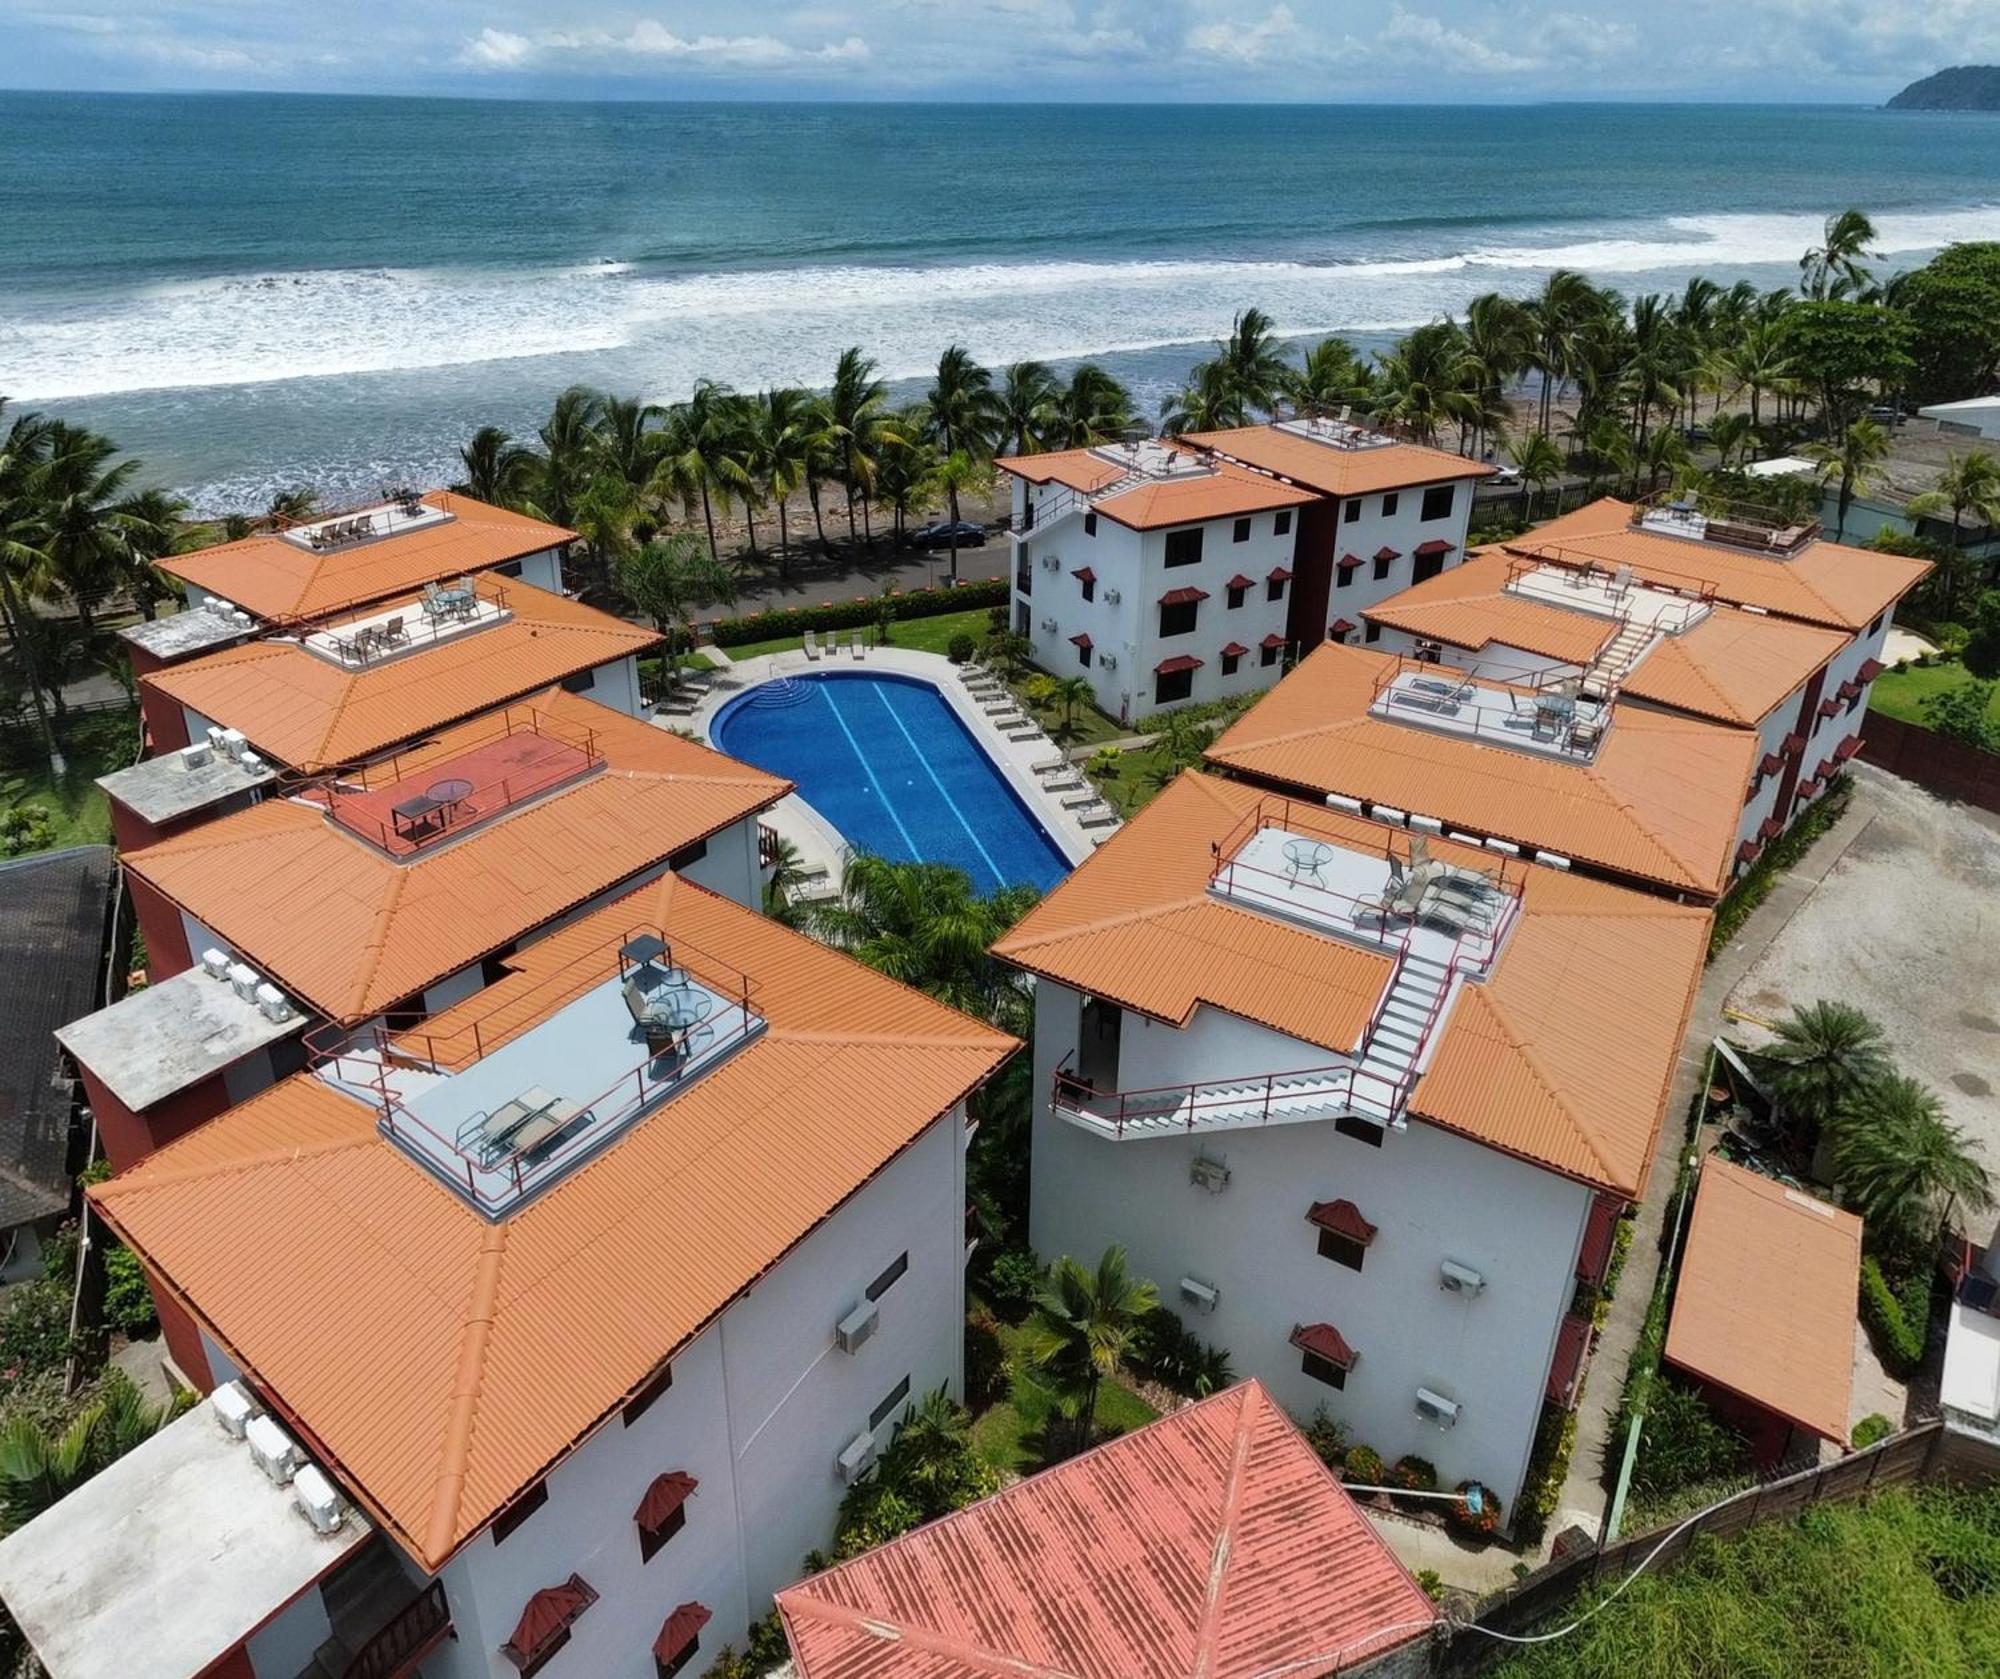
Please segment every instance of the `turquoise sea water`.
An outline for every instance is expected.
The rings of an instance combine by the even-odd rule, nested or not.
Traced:
[[[1784,284],[1826,211],[1858,203],[1876,217],[1892,267],[1958,238],[2000,236],[2000,118],[1842,108],[1575,106],[1509,108],[598,105],[296,97],[0,95],[0,394],[105,427],[207,506],[260,502],[277,485],[311,481],[336,494],[446,476],[458,441],[488,419],[527,430],[562,385],[580,379],[666,401],[704,375],[738,385],[824,381],[840,348],[859,341],[897,378],[914,378],[954,339],[989,361],[1100,355],[1153,404],[1243,303],[1258,302],[1289,333],[1345,332],[1369,344],[1488,289],[1531,290],[1552,266],[1576,266],[1627,292],[1676,287],[1692,272]]]

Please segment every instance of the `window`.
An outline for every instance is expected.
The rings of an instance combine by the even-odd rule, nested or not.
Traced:
[[[908,1252],[904,1251],[871,1282],[865,1291],[867,1299],[872,1302],[877,1301],[899,1280],[907,1273],[909,1262]]]
[[[1191,633],[1195,630],[1199,603],[1197,599],[1161,603],[1158,634],[1163,638]]]
[[[548,1501],[548,1493],[545,1480],[536,1483],[520,1495],[497,1516],[491,1526],[493,1542],[496,1546],[504,1542]]]
[[[708,843],[706,839],[702,839],[670,855],[668,862],[669,869],[678,872],[702,860],[708,853]]]
[[[1079,666],[1087,668],[1092,664],[1093,645],[1088,638],[1073,638],[1077,647]]]
[[[664,1545],[686,1526],[685,1503],[675,1505],[654,1527],[639,1527],[642,1563],[650,1561]]]
[[[1318,1252],[1320,1256],[1358,1272],[1363,1269],[1367,1245],[1351,1237],[1329,1229],[1321,1229],[1318,1234]]]
[[[664,1366],[626,1402],[622,1412],[623,1425],[628,1427],[637,1421],[654,1402],[672,1387],[672,1365]]]
[[[1421,583],[1440,574],[1444,566],[1447,549],[1441,545],[1429,552],[1418,550],[1413,560],[1413,583]]]
[[[1381,624],[1371,621],[1366,624],[1364,631],[1364,643],[1373,644],[1379,641],[1381,634]]]
[[[593,669],[579,672],[563,678],[560,685],[564,691],[571,693],[584,693],[592,690],[596,683],[596,673]]]
[[[681,1651],[670,1659],[662,1658],[656,1655],[656,1679],[671,1679],[685,1669],[699,1651],[699,1637],[690,1639]]]
[[[1359,499],[1348,501],[1344,506],[1343,515],[1344,522],[1350,523],[1358,521],[1361,515],[1362,505]]]
[[[1250,538],[1252,520],[1247,517],[1235,519],[1232,534],[1232,542],[1237,543],[1247,542]]]
[[[1271,667],[1278,663],[1282,650],[1282,643],[1267,639],[1262,645],[1260,651],[1260,666]]]
[[[572,1574],[564,1584],[537,1591],[529,1600],[507,1642],[500,1646],[500,1654],[527,1679],[540,1671],[570,1641],[573,1622],[598,1600],[598,1593],[578,1575]]]
[[[1373,564],[1372,579],[1379,581],[1388,579],[1394,560],[1397,556],[1393,553],[1385,551],[1376,555]]]
[[[1226,605],[1228,609],[1238,609],[1244,604],[1247,594],[1247,585],[1241,585],[1232,583],[1226,587]]]
[[[869,1425],[871,1430],[880,1427],[908,1397],[911,1389],[911,1377],[906,1374],[883,1400],[870,1412]]]
[[[1193,670],[1185,667],[1177,670],[1156,672],[1154,704],[1165,704],[1189,698],[1191,694]]]
[[[1081,597],[1085,602],[1094,601],[1095,578],[1093,574],[1079,574]]]
[[[1092,511],[1085,514],[1083,524],[1084,534],[1089,537],[1094,537],[1097,532],[1097,525],[1098,515]]]
[[[698,1602],[688,1602],[677,1607],[666,1619],[652,1646],[656,1667],[656,1679],[666,1679],[687,1669],[699,1648],[699,1634],[712,1617],[710,1611]]]
[[[1224,650],[1220,657],[1221,661],[1220,667],[1222,675],[1227,676],[1236,674],[1240,665],[1241,654]]]
[[[502,564],[494,568],[495,575],[510,578],[520,578],[524,572],[521,560],[514,560]]]
[[[1881,633],[1888,615],[1886,609],[1871,623],[1868,634],[1872,637]]]
[[[1276,602],[1284,598],[1287,579],[1285,575],[1274,573],[1267,580],[1267,601]]]
[[[1381,513],[1384,518],[1395,516],[1399,503],[1399,494],[1394,492],[1383,495]]]
[[[1341,565],[1336,568],[1335,579],[1335,587],[1343,589],[1349,587],[1354,581],[1358,571],[1358,561],[1356,565]]]
[[[1179,567],[1198,563],[1202,556],[1203,530],[1199,527],[1170,531],[1166,536],[1164,563],[1166,567]]]
[[[1292,510],[1286,509],[1277,512],[1274,516],[1274,535],[1281,537],[1290,533],[1292,528],[1293,514]]]
[[[1455,487],[1448,484],[1428,487],[1424,491],[1420,511],[1420,520],[1426,522],[1448,518],[1452,514],[1455,497]]]
[[[1344,1389],[1346,1371],[1336,1364],[1311,1352],[1304,1352],[1302,1356],[1302,1373],[1335,1389]]]
[[[1337,1133],[1377,1148],[1383,1145],[1383,1128],[1355,1116],[1345,1115],[1336,1118],[1334,1127]]]

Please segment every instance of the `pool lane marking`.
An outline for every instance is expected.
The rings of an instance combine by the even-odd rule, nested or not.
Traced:
[[[822,681],[816,684],[840,728],[864,774],[901,834],[912,860],[923,861],[921,853],[902,821],[893,802],[889,800],[846,720],[834,702],[831,692],[832,683]]]
[[[922,767],[940,796],[965,830],[973,845],[993,876],[996,887],[1004,887],[1008,882],[959,806],[940,781],[925,755],[919,750],[904,721],[890,704],[883,688],[877,685],[874,690],[876,696],[909,745],[917,761]],[[939,702],[949,710],[949,704],[939,695]],[[967,742],[976,750],[980,750],[975,742]],[[950,720],[956,725],[957,720],[954,714]]]

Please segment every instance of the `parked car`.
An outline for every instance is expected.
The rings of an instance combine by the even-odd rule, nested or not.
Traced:
[[[1518,486],[1522,480],[1519,468],[1509,464],[1497,465],[1489,482],[1495,485]]]
[[[973,522],[961,520],[957,522],[942,521],[918,530],[912,538],[915,547],[927,550],[953,547],[982,547],[987,539],[987,532],[983,526]]]

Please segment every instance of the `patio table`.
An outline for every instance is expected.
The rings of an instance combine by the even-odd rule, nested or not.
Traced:
[[[1282,851],[1287,863],[1287,874],[1292,884],[1297,884],[1302,878],[1309,877],[1323,887],[1326,883],[1322,872],[1325,864],[1331,860],[1334,851],[1331,846],[1321,842],[1302,839],[1288,839],[1283,844]]]

